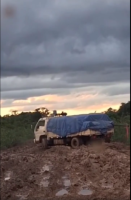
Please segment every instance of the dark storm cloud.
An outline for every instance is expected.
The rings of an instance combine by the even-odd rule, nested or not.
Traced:
[[[104,94],[108,95],[109,96],[125,95],[130,94],[130,85],[131,84],[128,83],[124,84],[108,87],[107,88],[102,90],[101,93]]]
[[[36,89],[46,89],[47,91],[56,89],[60,89],[65,91],[71,88],[77,90],[75,89],[80,88],[81,89],[86,87],[86,92],[87,90],[87,86],[89,91],[92,86],[98,86],[102,87],[104,83],[104,86],[112,85],[113,89],[113,85],[117,83],[118,81],[121,82],[129,83],[130,73],[125,70],[124,72],[119,70],[119,74],[117,71],[113,70],[113,71],[108,70],[106,71],[99,73],[101,74],[97,73],[93,74],[93,75],[87,72],[83,73],[83,72],[76,73],[78,72],[73,72],[69,74],[66,74],[59,76],[58,75],[50,77],[51,76],[43,76],[45,75],[30,77],[23,77],[25,78],[19,77],[11,77],[3,78],[1,82],[1,90],[2,92],[7,91],[14,91],[30,90],[29,94],[34,93],[32,90]],[[25,91],[21,92],[24,93],[24,92]]]
[[[2,107],[7,108],[8,106],[13,108],[18,107],[22,110],[28,110],[45,105],[51,109],[71,109],[88,108],[93,105],[94,106],[102,105],[110,103],[111,105],[126,101],[128,101],[129,96],[130,62],[130,0],[54,0],[5,0],[1,0],[1,7],[2,11],[1,18],[1,97],[3,101]],[[3,14],[4,8],[8,1],[15,8],[15,16],[11,18],[6,18]],[[40,97],[46,95],[54,95],[49,102],[45,97]],[[61,96],[58,102],[56,95]],[[27,100],[30,97],[39,97],[33,99]]]
[[[45,75],[54,74],[59,74],[66,80],[79,78],[75,81],[83,82],[83,75],[85,81],[85,73],[89,74],[89,75],[85,82],[97,82],[120,81],[124,81],[129,80],[130,48],[130,17],[129,19],[130,11],[130,0],[117,0],[113,1],[101,0],[99,2],[95,0],[90,0],[86,1],[82,0],[68,0],[46,1],[45,0],[33,1],[33,3],[23,0],[16,2],[16,15],[11,19],[6,19],[2,18],[2,28],[1,35],[2,39],[1,50],[1,71],[2,77],[15,76],[31,76],[43,74]],[[105,77],[103,74],[106,73],[106,69],[110,69],[110,79],[108,73]],[[114,77],[114,71],[118,73],[115,73],[116,77]],[[71,78],[71,72],[73,75]]]
[[[1,92],[1,95],[2,99],[10,99],[19,100],[23,99],[24,100],[30,97],[33,97],[45,95],[53,95],[58,94],[63,95],[63,94],[65,95],[69,93],[71,91],[68,89],[66,89],[66,91],[62,89],[55,89],[51,88],[53,89],[38,89],[34,90],[36,89],[28,90],[22,90],[12,91],[14,92],[10,91],[6,92],[7,91]]]

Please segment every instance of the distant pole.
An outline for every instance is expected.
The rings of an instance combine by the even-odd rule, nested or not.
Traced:
[[[129,125],[126,124],[126,137],[128,141],[129,138]]]

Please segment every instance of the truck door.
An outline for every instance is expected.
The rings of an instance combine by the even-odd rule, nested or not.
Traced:
[[[37,123],[34,131],[36,138],[38,138],[42,135],[45,135],[45,120],[39,120],[41,121],[37,121],[39,122]]]

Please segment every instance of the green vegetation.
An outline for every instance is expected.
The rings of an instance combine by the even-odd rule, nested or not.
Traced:
[[[122,142],[129,144],[130,144],[130,128],[129,130],[129,137],[127,140],[126,129],[126,125],[130,126],[130,101],[126,103],[121,103],[121,105],[119,109],[117,110],[113,110],[115,109],[110,108],[105,112],[114,122],[116,126],[115,127],[115,133],[113,137],[112,138],[113,141]],[[127,127],[129,128],[131,127]]]
[[[33,130],[31,128],[31,124],[34,128],[34,126],[40,117],[50,115],[50,113],[48,109],[44,108],[39,108],[32,112],[23,112],[17,115],[17,111],[13,111],[11,115],[8,115],[1,117],[1,148],[7,148],[25,143],[27,141],[34,138]],[[126,134],[125,124],[130,124],[130,102],[127,103],[122,103],[119,109],[117,110],[110,108],[105,112],[115,123],[116,124],[122,124],[125,126],[116,126],[115,129],[115,134],[111,140],[116,141],[125,142],[129,144],[129,138],[127,141]],[[67,114],[63,112],[62,112],[65,116]]]

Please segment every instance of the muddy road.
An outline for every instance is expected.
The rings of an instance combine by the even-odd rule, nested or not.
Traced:
[[[100,200],[104,199],[108,200],[109,199],[113,200],[118,199],[123,200],[129,199],[130,195],[130,148],[118,143],[104,144],[97,146],[91,144],[88,146],[81,146],[79,149],[75,150],[67,146],[54,146],[44,152],[38,144],[37,146],[32,143],[26,145],[6,150],[1,152],[1,200],[22,200],[26,199],[35,200],[46,200],[50,199],[55,200],[59,199],[62,200],[66,199],[75,200],[82,200],[95,199]]]

